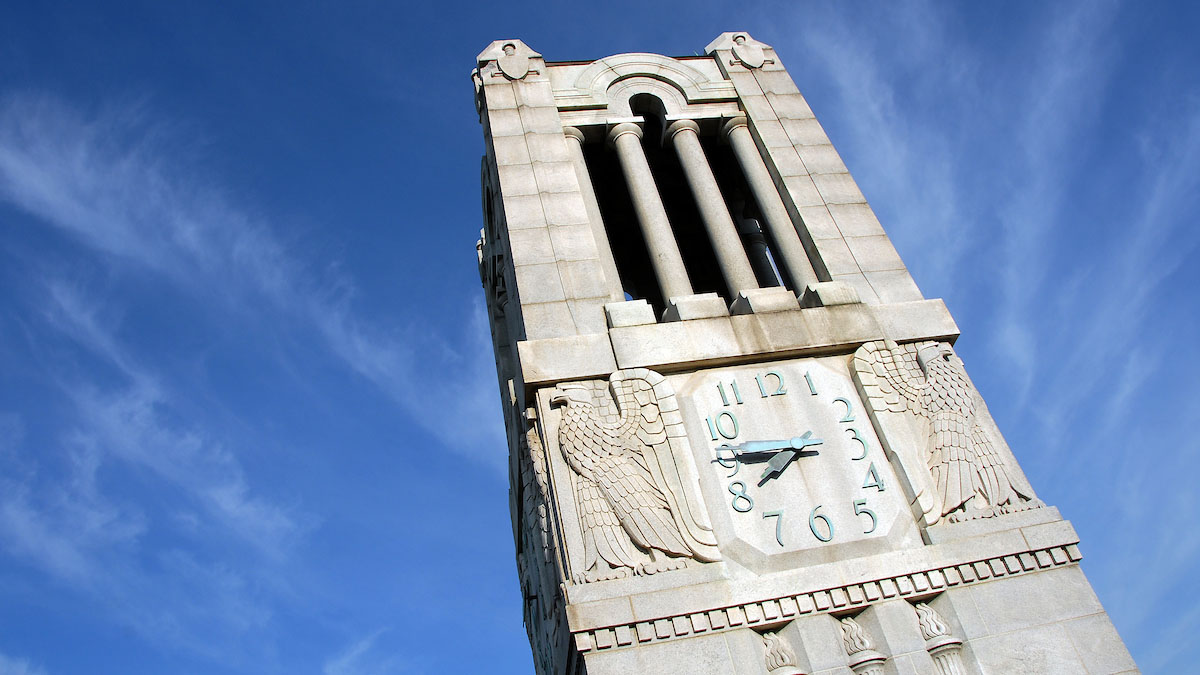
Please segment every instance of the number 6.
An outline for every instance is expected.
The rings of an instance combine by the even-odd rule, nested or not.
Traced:
[[[810,529],[815,537],[822,542],[828,542],[832,540],[834,536],[834,526],[827,516],[816,513],[823,505],[818,505],[811,511],[809,521]],[[819,533],[815,521],[819,519],[823,521],[828,531],[828,535],[823,535]]]

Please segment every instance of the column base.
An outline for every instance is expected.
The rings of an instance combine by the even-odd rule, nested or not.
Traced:
[[[820,282],[808,285],[801,297],[800,304],[804,308],[850,304],[857,304],[862,302],[856,290],[847,283],[840,281],[831,281],[827,282]]]
[[[604,306],[608,327],[612,328],[634,326],[657,323],[653,308],[645,299],[606,303]]]
[[[720,317],[729,315],[729,311],[723,299],[715,293],[705,293],[693,295],[673,297],[669,299],[668,306],[663,315],[663,322]]]
[[[795,295],[784,287],[769,287],[740,291],[737,298],[730,308],[730,313],[734,315],[747,314],[758,314],[799,309],[800,305]]]

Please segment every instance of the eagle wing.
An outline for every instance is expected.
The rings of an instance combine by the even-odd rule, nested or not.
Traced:
[[[931,447],[928,465],[942,502],[941,516],[944,516],[957,509],[978,493],[983,493],[977,462],[963,414],[952,410],[940,410],[932,414],[930,422]]]
[[[597,558],[601,558],[612,567],[636,567],[632,552],[629,547],[629,539],[622,533],[622,525],[597,484],[587,479],[581,478],[576,481],[576,492],[585,546],[585,556],[584,569],[589,570],[595,566]]]
[[[701,502],[690,497],[698,488],[698,479],[690,470],[691,452],[673,389],[662,375],[651,370],[638,368],[617,371],[610,377],[610,385],[621,414],[620,427],[628,444],[634,447],[634,454],[640,467],[645,469],[650,484],[665,501],[674,526],[672,531],[684,544],[684,553],[703,561],[716,561],[721,557]]]
[[[854,354],[855,374],[865,394],[876,412],[912,412],[922,416],[921,396],[928,384],[916,360],[916,344],[899,345],[891,340],[867,342]]]

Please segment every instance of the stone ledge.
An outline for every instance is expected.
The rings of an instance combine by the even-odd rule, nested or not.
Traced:
[[[931,340],[955,340],[960,332],[942,301],[935,299],[883,305],[854,304],[699,319],[656,324],[612,328],[609,332],[616,361],[620,368],[643,367],[669,372],[710,365],[765,358],[778,358],[852,351],[865,342],[886,338],[898,341]]]
[[[893,576],[888,576],[760,600],[686,613],[639,620],[620,602],[609,602],[600,614],[626,615],[626,619],[612,624],[572,627],[572,636],[580,653],[619,648],[750,626],[772,626],[802,615],[850,611],[863,608],[879,600],[898,598],[919,598],[936,594],[949,587],[979,583],[990,579],[1032,573],[1078,563],[1082,557],[1075,543],[1041,549],[1014,551],[1010,553]],[[587,611],[580,607],[568,608],[570,623],[578,625],[586,620]]]
[[[607,377],[617,368],[608,334],[593,334],[521,341],[517,343],[517,354],[521,376],[525,386],[553,384],[562,381],[587,377]]]

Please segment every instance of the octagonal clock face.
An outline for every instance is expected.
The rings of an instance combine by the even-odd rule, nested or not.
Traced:
[[[879,550],[885,537],[898,537],[919,545],[919,537],[902,492],[848,372],[845,356],[789,360],[707,370],[673,377],[700,477],[701,488],[722,550],[744,563],[763,562],[770,556],[796,565],[797,558],[812,557],[817,563],[839,548],[847,556]]]

